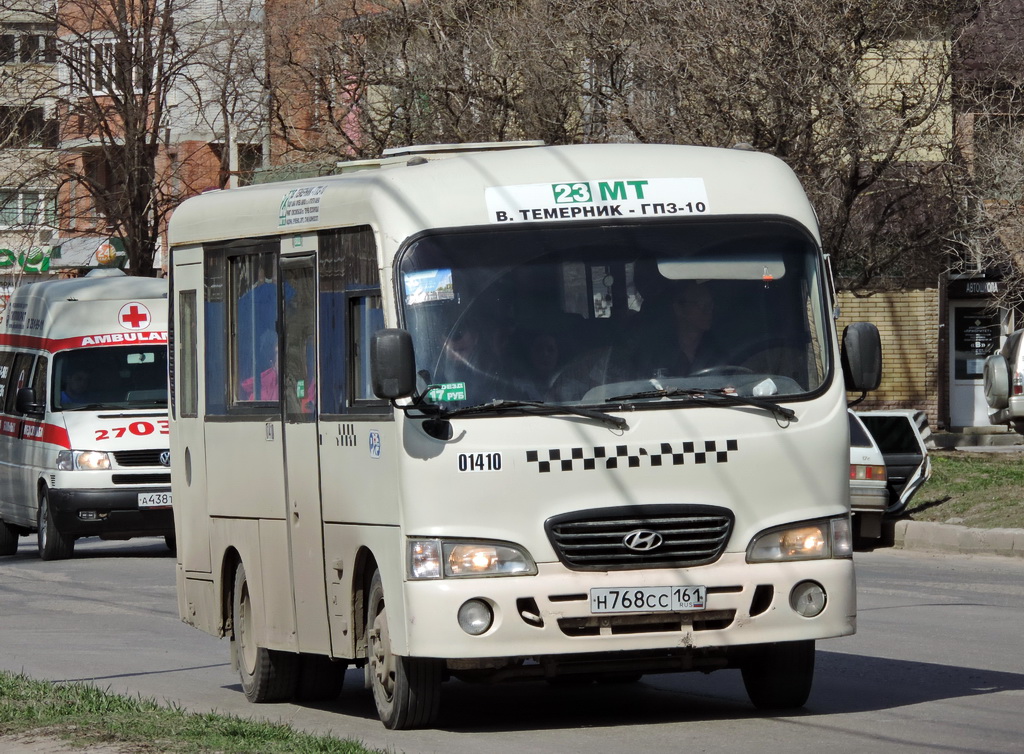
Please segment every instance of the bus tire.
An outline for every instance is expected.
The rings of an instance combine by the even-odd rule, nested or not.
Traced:
[[[288,700],[295,696],[299,655],[260,647],[255,632],[252,603],[244,567],[240,562],[235,572],[232,606],[232,640],[243,691],[250,702],[259,703]]]
[[[336,661],[327,656],[304,653],[300,655],[296,699],[300,701],[331,701],[338,697],[342,689],[348,663],[344,661]]]
[[[37,516],[37,538],[38,550],[40,559],[46,561],[67,559],[72,557],[74,551],[75,539],[60,532],[55,523],[48,500],[48,494],[46,488],[41,488],[39,495],[39,500]]]
[[[367,610],[367,674],[380,720],[389,729],[410,729],[429,726],[437,719],[440,709],[441,684],[443,679],[444,663],[437,659],[405,657],[392,654],[382,580],[377,570],[371,580]]]
[[[15,528],[0,519],[0,556],[10,556],[16,554],[19,542],[19,531]]]
[[[741,667],[743,682],[751,702],[760,710],[790,710],[803,707],[809,696],[812,685],[814,670],[815,644],[813,640],[760,645],[752,648],[744,658]]]

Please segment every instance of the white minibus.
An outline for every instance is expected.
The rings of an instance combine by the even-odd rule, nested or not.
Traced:
[[[44,281],[21,286],[12,294],[0,326],[0,555],[15,555],[21,537],[36,531],[40,558],[50,560],[72,557],[77,538],[91,536],[113,539],[160,535],[173,548],[167,403],[167,281],[127,276],[119,270],[96,270],[82,278]]]
[[[171,437],[179,612],[186,623],[230,640],[232,658],[250,701],[334,698],[348,666],[362,667],[381,719],[388,728],[426,727],[436,722],[446,680],[622,681],[662,672],[738,669],[757,708],[786,709],[804,705],[812,683],[816,640],[853,634],[856,616],[850,521],[847,390],[873,390],[881,374],[878,331],[860,322],[837,338],[835,301],[813,211],[792,171],[778,158],[750,151],[659,145],[542,146],[513,143],[394,149],[377,161],[340,165],[338,175],[205,193],[180,205],[171,220]]]

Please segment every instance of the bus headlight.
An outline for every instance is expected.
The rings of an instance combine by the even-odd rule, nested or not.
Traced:
[[[832,518],[779,527],[758,534],[752,541],[747,550],[747,562],[751,563],[787,561],[852,557],[852,539],[849,516]]]
[[[511,576],[537,574],[536,564],[525,550],[510,543],[497,542],[444,540],[408,540],[408,575],[410,579],[432,579],[450,577]]]
[[[62,471],[81,470],[108,470],[112,467],[108,453],[99,451],[60,450],[57,455],[56,464],[57,469]]]

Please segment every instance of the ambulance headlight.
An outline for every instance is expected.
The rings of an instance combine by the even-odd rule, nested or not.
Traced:
[[[58,470],[66,471],[79,470],[109,470],[112,465],[108,453],[100,451],[89,451],[63,450],[58,452],[56,463]]]
[[[774,528],[758,534],[752,541],[747,551],[747,562],[752,563],[838,558],[852,558],[852,537],[849,516],[838,517]]]
[[[468,577],[535,575],[537,571],[536,564],[525,550],[511,543],[499,542],[430,539],[426,540],[408,540],[408,559],[409,579],[427,579]]]

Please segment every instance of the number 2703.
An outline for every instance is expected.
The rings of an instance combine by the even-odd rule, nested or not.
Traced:
[[[163,435],[169,434],[169,420],[159,420],[156,424],[146,421],[136,421],[126,426],[95,430],[96,434],[95,440],[98,441],[121,438],[128,434],[139,436],[144,436],[156,433]]]

